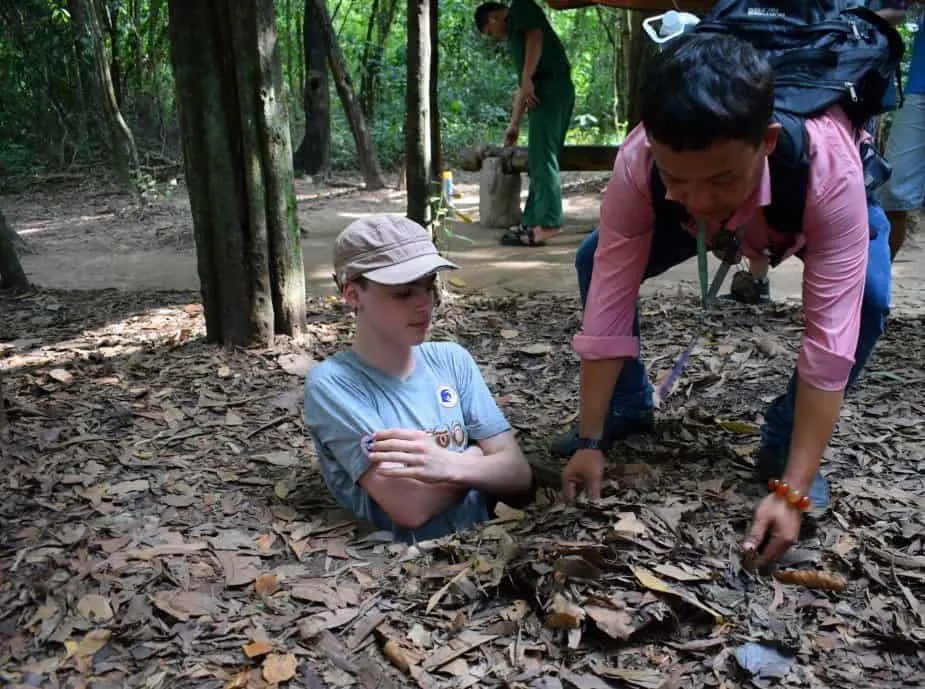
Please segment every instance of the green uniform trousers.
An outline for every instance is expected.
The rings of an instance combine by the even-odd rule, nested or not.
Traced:
[[[559,173],[559,157],[573,113],[575,96],[574,87],[568,75],[563,75],[537,89],[539,105],[528,112],[528,156],[529,190],[522,216],[522,224],[526,226],[559,227],[563,224],[561,185]]]

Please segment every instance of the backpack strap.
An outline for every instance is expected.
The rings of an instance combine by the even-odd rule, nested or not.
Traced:
[[[769,157],[768,162],[771,187],[771,202],[764,210],[765,217],[770,227],[781,234],[796,235],[803,232],[803,218],[806,202],[809,180],[809,141],[803,118],[786,113],[775,113],[773,119],[781,125],[776,147]],[[786,246],[771,251],[771,264],[775,266],[780,262]]]
[[[653,160],[650,177],[650,189],[656,225],[679,225],[688,221],[691,217],[682,204],[676,201],[666,199],[667,189],[659,174]]]
[[[781,234],[798,236],[803,230],[803,219],[809,180],[809,143],[803,118],[785,113],[775,113],[774,120],[782,125],[777,144],[768,161],[772,197],[770,205],[764,208],[765,217],[770,227]],[[690,216],[681,203],[667,199],[666,187],[653,163],[650,176],[650,189],[656,224],[680,224],[689,220]],[[770,256],[771,264],[776,267],[789,245],[772,249]]]

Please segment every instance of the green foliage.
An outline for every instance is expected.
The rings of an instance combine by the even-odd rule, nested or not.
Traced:
[[[86,31],[69,0],[19,0],[7,4],[0,24],[0,113],[0,162],[10,174],[98,162],[105,154],[105,138]],[[504,46],[478,34],[473,23],[473,0],[440,0],[439,105],[443,151],[446,164],[453,166],[461,149],[480,142],[500,143],[509,115],[518,76]],[[109,50],[116,49],[112,62],[118,81],[120,105],[146,160],[157,163],[161,158],[180,159],[180,144],[169,50],[166,0],[99,0]],[[566,141],[573,144],[616,144],[625,134],[625,123],[615,122],[614,66],[620,51],[617,12],[599,7],[573,11],[546,11],[563,43],[572,65],[576,95],[575,116]],[[368,123],[384,167],[395,167],[403,157],[406,71],[406,2],[400,0],[379,61],[373,120]],[[274,0],[277,17],[279,55],[283,68],[294,146],[298,146],[305,124],[302,104],[304,0]],[[390,0],[339,0],[329,2],[335,30],[350,67],[358,96],[364,71],[373,63],[365,42],[374,6],[381,12]],[[335,168],[356,167],[355,145],[332,82],[332,163]],[[906,26],[899,27],[909,46],[913,37]],[[908,71],[909,51],[903,69]]]
[[[105,139],[88,42],[81,18],[70,11],[76,6],[67,0],[16,0],[0,18],[0,118],[0,162],[10,174],[98,162],[105,156]],[[453,166],[461,149],[480,142],[500,143],[509,115],[518,78],[504,46],[478,34],[473,23],[473,0],[440,0],[439,104],[443,152],[447,165]],[[146,160],[157,163],[163,158],[179,160],[180,144],[169,50],[166,0],[99,0],[109,50],[116,49],[112,62],[118,81],[120,105]],[[625,123],[615,122],[614,66],[620,51],[616,11],[597,7],[573,11],[546,11],[570,58],[576,92],[575,116],[566,141],[573,144],[616,144],[625,134]],[[374,113],[369,125],[383,165],[394,168],[403,157],[406,71],[406,2],[400,0],[379,61]],[[302,102],[304,0],[274,0],[277,17],[279,55],[283,68],[294,146],[298,146],[305,126]],[[358,96],[364,71],[373,63],[365,42],[374,6],[381,11],[391,0],[329,0],[336,33],[349,64]],[[335,168],[356,167],[355,145],[332,82],[332,163]],[[912,33],[903,25],[899,28],[911,47]],[[909,51],[903,69],[908,71]]]

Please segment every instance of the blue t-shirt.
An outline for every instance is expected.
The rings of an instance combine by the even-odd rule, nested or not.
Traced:
[[[392,531],[398,539],[408,542],[440,537],[473,526],[489,517],[483,494],[473,489],[459,502],[418,529],[412,531],[396,525],[357,482],[370,465],[362,439],[378,430],[393,428],[419,429],[431,432],[439,446],[462,453],[472,440],[483,440],[509,430],[510,425],[498,407],[471,355],[460,345],[448,342],[427,342],[414,348],[415,366],[408,378],[403,380],[367,365],[351,350],[331,357],[308,372],[305,389],[305,419],[318,455],[323,480],[339,504],[379,528]]]

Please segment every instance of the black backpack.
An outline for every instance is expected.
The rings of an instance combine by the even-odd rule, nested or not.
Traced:
[[[769,225],[780,233],[797,234],[801,232],[809,175],[808,142],[803,120],[823,113],[836,104],[840,104],[855,127],[862,128],[870,118],[887,110],[884,100],[888,87],[894,78],[902,102],[900,66],[904,50],[902,38],[893,26],[866,7],[848,8],[843,0],[720,0],[689,33],[731,34],[750,42],[766,56],[775,71],[775,100],[774,119],[783,125],[776,148],[768,158],[773,201],[764,210]],[[664,184],[653,165],[651,184],[653,201],[657,221],[682,221],[689,216],[681,204],[666,199]],[[867,171],[869,160],[885,166],[885,162],[869,144],[860,153],[865,163],[865,178],[877,178],[880,184],[890,177],[888,167],[878,176]]]

